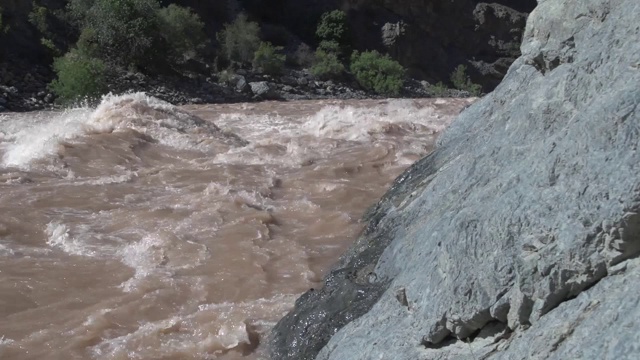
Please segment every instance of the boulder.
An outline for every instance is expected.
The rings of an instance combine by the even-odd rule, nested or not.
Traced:
[[[272,359],[364,360],[378,359],[636,359],[640,351],[640,150],[640,26],[640,3],[636,0],[541,0],[527,21],[521,54],[496,90],[465,110],[441,136],[435,151],[406,170],[377,204],[365,215],[366,226],[361,236],[326,277],[323,288],[307,292],[296,301],[295,309],[277,324],[270,340]]]
[[[252,92],[255,98],[260,99],[278,99],[278,94],[274,89],[268,82],[264,81],[254,82],[249,83]]]

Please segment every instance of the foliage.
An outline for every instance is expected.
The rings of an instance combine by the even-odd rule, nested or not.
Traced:
[[[1,6],[0,9],[0,36],[5,30],[3,26],[3,10]]]
[[[397,95],[401,90],[404,80],[405,70],[397,61],[393,60],[387,55],[382,55],[376,51],[360,52],[354,51],[351,57],[351,64],[350,68],[359,84],[366,89],[374,91],[381,94],[392,95]]]
[[[448,89],[443,82],[439,82],[430,88],[435,96],[441,97],[445,95],[446,95]]]
[[[225,24],[224,29],[217,34],[217,38],[228,61],[233,65],[240,65],[250,63],[253,59],[256,51],[260,45],[260,40],[259,35],[260,29],[258,23],[254,22],[250,22],[245,14],[240,14],[233,23]]]
[[[318,47],[318,50],[321,50],[328,53],[339,54],[343,53],[342,52],[341,46],[336,41],[332,41],[325,40],[321,41]]]
[[[204,24],[196,13],[194,13],[189,9],[172,4],[167,7],[160,9],[158,13],[161,23],[162,35],[166,42],[169,48],[169,52],[173,63],[181,63],[186,60],[194,58],[199,50],[204,46],[206,39],[204,31]]]
[[[339,59],[344,60],[344,57],[349,53],[348,40],[348,31],[347,16],[345,12],[340,10],[335,10],[323,14],[317,27],[316,34],[321,41],[318,47],[318,49],[328,53],[333,53],[337,55]]]
[[[229,68],[221,71],[218,74],[218,82],[221,84],[227,84],[227,86],[236,75],[233,69]]]
[[[40,33],[44,34],[48,34],[47,12],[47,8],[40,6],[33,2],[32,6],[32,10],[28,16],[29,22],[37,28]]]
[[[340,61],[335,53],[327,52],[321,50],[317,50],[315,54],[315,59],[314,64],[310,70],[313,75],[319,78],[324,79],[335,79],[340,77],[343,73],[345,69],[344,65]]]
[[[275,75],[281,74],[284,67],[285,59],[285,55],[278,53],[282,51],[284,47],[278,46],[274,46],[269,42],[262,42],[254,55],[253,64],[254,69],[258,70],[266,74]]]
[[[467,69],[465,65],[460,65],[451,73],[450,79],[455,88],[465,91],[469,92],[471,95],[476,96],[480,95],[482,90],[481,86],[478,84],[474,84],[467,75],[466,72]]]
[[[323,41],[331,41],[335,42],[341,46],[346,44],[347,38],[347,15],[344,11],[338,10],[324,13],[321,17],[321,19],[317,26],[316,35]]]
[[[43,37],[42,39],[41,37],[41,44],[49,50],[51,54],[55,56],[59,56],[61,55],[60,51],[53,42],[52,40]]]
[[[83,98],[90,99],[94,99],[106,93],[107,89],[105,81],[105,74],[106,66],[101,60],[90,57],[77,50],[73,50],[62,57],[55,59],[53,66],[58,78],[52,82],[49,86],[52,91],[58,96],[59,101],[68,104]]]
[[[307,68],[313,65],[315,58],[314,53],[310,46],[304,43],[301,43],[296,50],[292,56],[292,60],[293,64],[297,65],[303,68]]]
[[[194,58],[205,43],[204,25],[198,16],[189,9],[172,4],[162,9],[159,0],[70,0],[67,6],[68,16],[81,29],[77,47],[87,54],[103,60],[110,65],[138,68],[154,68],[179,65],[190,59]]]
[[[83,22],[84,44],[92,44],[93,55],[112,63],[124,66],[143,66],[165,56],[159,52],[160,46],[158,41],[160,30],[158,17],[154,16],[160,8],[158,0],[95,0],[93,4],[85,14]]]
[[[86,15],[92,7],[96,0],[69,0],[67,7],[67,14],[76,25],[82,26]]]

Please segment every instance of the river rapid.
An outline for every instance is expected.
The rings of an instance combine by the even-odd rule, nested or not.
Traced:
[[[0,359],[264,359],[263,341],[270,328],[292,307],[296,297],[311,287],[321,286],[321,278],[363,228],[360,218],[406,167],[432,150],[437,135],[472,99],[452,99],[274,102],[176,107],[141,93],[106,97],[97,108],[82,108],[64,111],[0,115]]]

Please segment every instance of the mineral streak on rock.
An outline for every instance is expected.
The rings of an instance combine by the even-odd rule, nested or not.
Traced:
[[[580,1],[540,0],[527,22],[520,56],[496,90],[463,112],[442,136],[435,151],[406,171],[366,216],[367,228],[327,277],[325,288],[301,296],[294,310],[277,325],[271,339],[273,359],[555,359],[636,359],[640,353],[640,162],[640,70],[640,3],[636,0],[590,0]]]

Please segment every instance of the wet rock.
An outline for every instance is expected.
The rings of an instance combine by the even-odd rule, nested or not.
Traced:
[[[254,82],[249,83],[252,92],[255,98],[262,99],[277,99],[278,95],[273,88],[268,82],[264,81]]]
[[[640,9],[637,0],[588,0],[577,2],[545,0],[529,15],[521,53],[498,88],[462,113],[439,139],[437,149],[405,171],[365,217],[367,225],[362,235],[327,275],[323,289],[307,292],[295,303],[295,309],[277,324],[270,340],[273,359],[363,360],[380,359],[635,359],[640,351],[640,308],[637,300],[640,296],[640,109],[640,31],[637,25]]]

